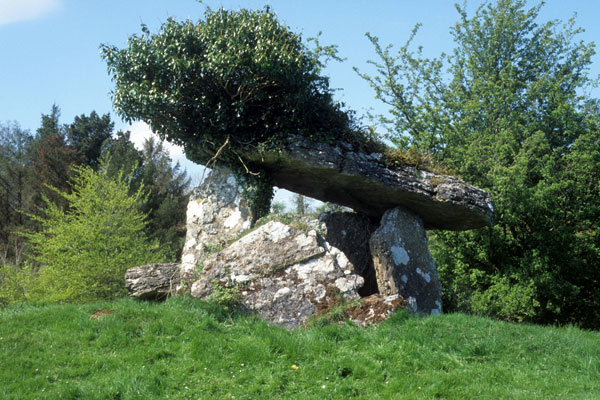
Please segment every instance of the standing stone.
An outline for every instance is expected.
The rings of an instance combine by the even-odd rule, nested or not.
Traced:
[[[242,189],[234,175],[227,169],[219,167],[212,170],[204,180],[193,192],[188,203],[186,219],[186,239],[182,253],[181,272],[182,279],[189,284],[193,283],[197,267],[207,255],[222,248],[227,242],[237,237],[242,233],[250,228],[251,222],[251,213],[242,194]]]
[[[423,224],[421,218],[401,208],[394,208],[386,212],[383,216],[379,227],[372,236],[369,242],[380,294],[386,297],[397,293],[402,296],[407,307],[414,312],[426,314],[438,314],[442,311],[441,298],[441,286],[438,279],[435,263],[428,249],[428,243]]]

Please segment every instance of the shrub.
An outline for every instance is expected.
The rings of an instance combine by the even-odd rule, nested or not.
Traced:
[[[126,269],[138,265],[160,261],[162,256],[156,243],[149,242],[144,235],[145,220],[146,216],[139,211],[145,197],[141,187],[134,195],[129,195],[130,176],[125,177],[121,174],[114,178],[108,176],[108,161],[103,159],[97,172],[86,166],[75,166],[71,194],[53,189],[69,203],[67,212],[46,198],[45,216],[34,217],[41,225],[41,231],[26,235],[29,239],[35,261],[42,265],[36,284],[39,296],[50,301],[83,301],[114,298],[125,293],[123,277]]]
[[[126,121],[143,120],[163,138],[184,146],[188,158],[210,166],[218,161],[246,178],[246,185],[256,188],[248,191],[255,221],[269,212],[272,195],[271,184],[266,172],[244,164],[242,152],[254,152],[277,148],[282,139],[293,133],[319,140],[333,140],[350,133],[351,117],[333,100],[328,78],[319,75],[323,64],[319,58],[324,55],[336,58],[334,46],[318,46],[313,51],[305,45],[299,35],[280,23],[269,7],[263,10],[213,11],[207,9],[204,20],[179,22],[170,18],[156,35],[143,26],[141,35],[132,35],[125,50],[103,44],[101,51],[116,86],[113,95],[114,108]]]
[[[34,267],[30,264],[25,264],[18,266],[4,263],[6,264],[0,265],[0,306],[3,306],[25,301],[30,300],[35,289],[35,274]]]

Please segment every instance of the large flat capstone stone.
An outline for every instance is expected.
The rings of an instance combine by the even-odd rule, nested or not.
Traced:
[[[418,215],[422,219],[425,229],[466,230],[491,225],[494,210],[491,198],[488,193],[457,178],[420,170],[410,166],[389,168],[384,163],[382,154],[377,153],[367,154],[354,151],[351,145],[342,142],[334,144],[314,142],[297,135],[290,135],[281,151],[252,152],[242,155],[248,168],[260,167],[271,173],[275,186],[317,199],[347,206],[378,221],[387,210],[400,206]],[[203,163],[213,156],[199,151],[194,154],[196,162]]]

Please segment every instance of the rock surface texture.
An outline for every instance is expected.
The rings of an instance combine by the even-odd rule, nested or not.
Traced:
[[[247,153],[242,155],[250,168],[260,167],[270,172],[275,186],[321,200],[346,206],[375,220],[379,220],[387,210],[400,206],[420,216],[426,229],[467,230],[492,224],[493,204],[488,193],[454,177],[435,174],[410,167],[389,168],[384,164],[382,154],[377,153],[367,154],[355,151],[350,144],[339,142],[333,145],[311,141],[298,135],[290,135],[280,151]],[[204,163],[214,155],[198,152],[196,162]]]
[[[240,155],[251,169],[258,166],[270,172],[276,186],[322,200],[350,207],[358,213],[325,213],[320,220],[305,220],[293,225],[272,221],[254,230],[250,230],[251,216],[236,179],[225,169],[215,169],[192,195],[188,206],[186,243],[183,251],[180,275],[193,296],[214,301],[236,301],[273,323],[292,328],[305,324],[311,316],[342,308],[344,315],[360,324],[382,321],[399,306],[418,313],[435,314],[442,312],[441,291],[435,264],[429,252],[425,228],[460,230],[476,228],[492,224],[493,204],[487,193],[453,177],[437,175],[410,167],[387,168],[381,154],[356,153],[349,144],[329,145],[291,136],[283,151]]]
[[[250,228],[251,220],[251,214],[241,193],[241,188],[236,179],[226,168],[215,168],[206,177],[202,183],[193,192],[188,203],[186,218],[186,238],[182,254],[181,265],[182,276],[189,282],[193,279],[197,266],[213,248],[221,247],[226,242],[235,238]]]
[[[333,246],[341,250],[353,265],[355,273],[363,277],[365,282],[363,286],[359,291],[359,294],[364,297],[378,292],[376,278],[372,258],[370,253],[369,242],[370,237],[377,227],[370,219],[360,214],[348,212],[327,212],[319,215],[319,221],[324,225],[323,234],[326,241]]]
[[[180,264],[176,263],[156,263],[135,267],[127,270],[125,276],[126,287],[130,296],[142,299],[155,300],[159,300],[164,299],[169,296],[175,294],[177,288],[180,283]]]
[[[369,242],[371,252],[373,259],[380,294],[384,296],[399,294],[403,298],[406,305],[411,311],[426,314],[438,314],[442,312],[441,295],[441,287],[438,279],[436,266],[427,246],[428,242],[421,218],[399,207],[388,211],[384,214],[379,227],[372,235]]]
[[[272,221],[256,229],[221,251],[208,257],[203,261],[199,279],[192,286],[191,292],[193,296],[206,299],[214,299],[226,293],[239,296],[243,305],[273,323],[291,328],[302,325],[316,312],[319,304],[332,302],[332,292],[347,300],[359,300],[358,290],[363,284],[363,278],[354,273],[354,267],[340,250],[327,244],[316,229],[301,230],[276,221]]]

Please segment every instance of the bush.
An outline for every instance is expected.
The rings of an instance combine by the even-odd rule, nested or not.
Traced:
[[[218,161],[240,175],[253,215],[253,222],[268,214],[273,194],[268,172],[243,162],[244,154],[279,148],[284,138],[293,133],[317,140],[333,140],[351,134],[352,117],[333,100],[328,78],[319,75],[323,64],[319,58],[325,55],[336,58],[334,46],[318,46],[313,51],[303,43],[301,37],[279,22],[276,16],[268,7],[263,10],[213,11],[207,9],[204,20],[179,22],[170,18],[156,35],[143,26],[141,35],[131,36],[127,48],[121,49],[103,44],[102,53],[116,86],[113,96],[114,108],[126,121],[143,120],[163,138],[183,146],[189,159],[211,167]]]
[[[574,19],[563,25],[560,21],[539,21],[542,4],[528,8],[525,0],[484,1],[470,17],[465,8],[458,6],[459,20],[451,31],[455,44],[452,55],[432,59],[423,57],[421,50],[411,51],[409,47],[416,30],[396,56],[374,36],[370,36],[380,60],[375,63],[377,76],[362,75],[375,89],[376,96],[391,107],[390,135],[399,148],[417,153],[427,152],[473,184],[489,191],[495,203],[495,223],[492,227],[466,232],[439,232],[435,258],[440,272],[445,310],[477,312],[505,319],[524,319],[532,322],[574,324],[589,328],[600,327],[600,297],[596,294],[600,277],[600,184],[600,101],[590,95],[597,82],[589,73],[595,44],[580,41]],[[391,162],[414,162],[401,152],[387,155]]]
[[[471,302],[471,308],[472,312],[479,315],[496,317],[505,320],[521,322],[525,320],[529,320],[536,315],[540,305],[536,298],[535,286],[533,282],[526,284],[516,281],[511,282],[509,279],[503,276],[493,276],[491,284],[486,290],[473,292]]]
[[[41,225],[41,231],[26,235],[29,239],[35,261],[42,265],[36,283],[38,297],[52,301],[85,301],[114,298],[125,293],[123,276],[128,267],[161,261],[162,256],[157,243],[148,241],[144,235],[145,216],[139,211],[145,197],[141,187],[134,195],[129,195],[129,184],[132,177],[120,175],[115,178],[108,177],[109,162],[104,159],[97,172],[89,167],[75,167],[71,194],[54,189],[60,196],[67,200],[69,208],[66,212],[56,204],[46,200],[45,216],[35,218]]]
[[[323,65],[318,58],[326,49],[330,55],[333,49],[319,47],[317,51],[310,50],[303,43],[301,37],[279,22],[275,14],[268,7],[263,10],[206,11],[204,20],[179,22],[172,19],[163,24],[158,34],[152,34],[143,25],[141,36],[131,36],[125,50],[103,44],[102,53],[116,86],[113,99],[117,112],[128,121],[142,119],[163,137],[185,147],[189,158],[197,161],[198,153],[204,153],[203,159],[216,153],[224,145],[219,158],[239,163],[235,151],[241,148],[255,150],[262,145],[269,145],[290,134],[317,135],[325,138],[338,135],[349,127],[349,118],[332,99],[328,79],[319,74]]]
[[[0,306],[4,306],[20,302],[23,302],[31,299],[34,291],[35,291],[35,274],[34,267],[30,264],[26,264],[19,266],[7,264],[0,265]]]

